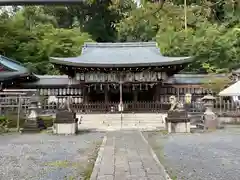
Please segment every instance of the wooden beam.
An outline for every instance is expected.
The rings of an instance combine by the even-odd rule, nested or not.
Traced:
[[[202,88],[202,86],[200,85],[195,84],[189,85],[190,84],[184,85],[177,85],[171,84],[173,85],[169,85],[172,87],[179,88]]]
[[[14,92],[0,92],[0,95],[18,95],[16,96],[26,95],[26,93]]]
[[[3,6],[21,5],[58,5],[60,4],[65,5],[74,4],[78,4],[84,1],[85,0],[0,0],[0,5]]]
[[[37,89],[3,89],[3,92],[37,92]]]

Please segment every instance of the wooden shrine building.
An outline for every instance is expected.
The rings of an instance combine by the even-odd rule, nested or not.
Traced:
[[[69,76],[69,87],[73,84],[78,84],[78,87],[82,89],[84,102],[92,102],[101,101],[106,103],[108,102],[147,101],[158,101],[163,94],[167,94],[164,91],[164,85],[172,76],[185,68],[193,59],[189,57],[166,57],[161,54],[160,51],[155,42],[133,42],[129,43],[85,43],[82,49],[81,55],[77,57],[61,58],[51,57],[50,60],[60,71]]]
[[[3,56],[0,56],[0,90],[22,90],[37,89],[40,95],[47,99],[53,96],[61,102],[68,96],[71,96],[76,109],[95,109],[92,111],[109,111],[113,104],[116,105],[121,102],[126,105],[129,104],[134,105],[135,109],[141,109],[148,112],[152,107],[151,105],[168,103],[171,95],[177,96],[179,100],[183,100],[185,93],[192,93],[193,101],[198,97],[202,97],[206,94],[207,90],[202,87],[203,80],[210,76],[206,74],[179,74],[193,59],[189,57],[166,57],[161,54],[155,42],[133,42],[131,43],[85,43],[80,56],[67,58],[51,57],[49,61],[65,75],[37,75],[28,70],[23,64]],[[220,77],[225,75],[217,75]]]

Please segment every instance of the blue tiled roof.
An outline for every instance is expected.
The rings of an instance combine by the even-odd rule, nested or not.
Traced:
[[[166,57],[161,54],[159,49],[157,46],[156,42],[129,42],[127,43],[85,43],[82,49],[82,53],[79,57],[65,58],[50,57],[50,61],[57,64],[71,65],[75,66],[90,67],[125,67],[148,66],[171,65],[187,63],[192,61],[192,58],[188,57]]]
[[[4,71],[0,72],[0,81],[2,82],[10,80],[13,80],[20,77],[25,77],[30,76],[34,77],[30,71],[20,63],[16,61],[6,57],[0,55],[0,65],[2,65],[8,71]]]
[[[28,69],[25,67],[20,63],[16,61],[6,57],[0,55],[0,64],[1,64],[8,69],[12,70],[10,71],[24,72],[28,72]]]

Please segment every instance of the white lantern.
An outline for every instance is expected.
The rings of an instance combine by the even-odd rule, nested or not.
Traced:
[[[76,73],[76,80],[79,81],[80,81],[80,73]]]

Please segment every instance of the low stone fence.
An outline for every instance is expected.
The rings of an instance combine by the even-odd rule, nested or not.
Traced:
[[[218,113],[218,118],[220,122],[220,123],[227,124],[240,124],[240,112],[227,112],[219,114]]]

